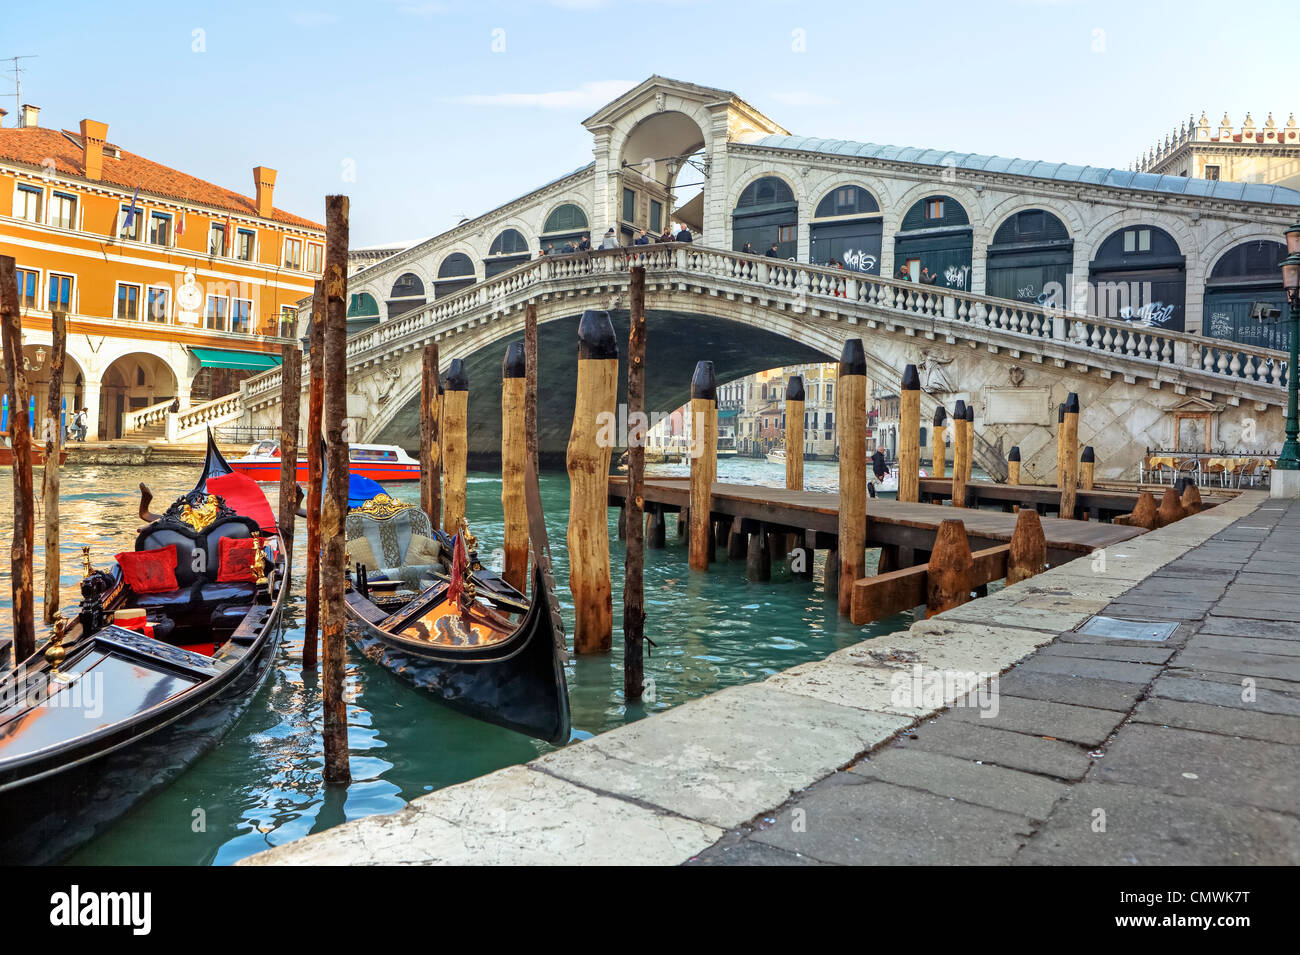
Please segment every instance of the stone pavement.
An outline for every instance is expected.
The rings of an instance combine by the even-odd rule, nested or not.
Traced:
[[[1176,631],[1166,641],[1118,640],[1066,631],[999,679],[996,695],[971,693],[960,704],[909,728],[895,740],[790,798],[780,807],[730,831],[691,864],[1028,864],[1203,865],[1300,863],[1300,519],[1300,503],[1268,501],[1114,597],[1099,612],[1112,617],[1175,623]],[[975,615],[983,600],[961,607],[961,615]]]
[[[1299,510],[1272,503],[1262,492],[1248,491],[1201,514],[1051,570],[900,632],[873,638],[751,684],[729,688],[497,772],[417,798],[399,813],[359,819],[253,856],[242,864],[608,864],[884,862],[1300,861],[1294,789],[1300,745],[1300,624],[1300,600],[1287,590],[1300,568]],[[1116,615],[1172,621],[1178,629],[1164,642],[1107,640],[1078,632],[1091,616],[1108,610]],[[995,718],[960,704],[972,690]],[[985,675],[983,684],[953,677]],[[987,677],[1001,676],[991,697]]]

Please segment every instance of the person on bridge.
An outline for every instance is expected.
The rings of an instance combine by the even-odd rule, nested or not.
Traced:
[[[651,244],[651,239],[646,229],[643,228],[639,236],[634,241],[634,245],[646,245]]]
[[[669,243],[673,241],[673,236],[669,227],[665,226],[663,233],[655,240],[659,243]]]
[[[693,237],[688,227],[683,223],[680,230],[676,235],[674,241],[686,243],[693,243]]]
[[[571,254],[578,250],[571,240],[564,244],[561,250],[561,254]]]
[[[577,251],[590,251],[592,247],[590,240],[589,235],[584,234],[577,246]]]
[[[905,280],[910,280],[911,278],[909,267],[905,262],[898,270],[895,277],[896,279]]]
[[[619,244],[615,234],[615,229],[609,228],[606,233],[600,247],[603,250],[613,249],[618,248]]]
[[[778,243],[773,243],[769,250],[764,255],[767,257],[779,258]]]
[[[752,243],[746,242],[740,251],[744,254],[748,254],[752,255],[755,254],[755,250],[753,248]]]
[[[922,284],[933,285],[937,283],[938,277],[936,273],[931,273],[926,266],[921,269],[920,283]]]

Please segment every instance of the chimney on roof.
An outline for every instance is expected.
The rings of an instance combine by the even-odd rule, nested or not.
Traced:
[[[0,126],[2,126],[4,117],[7,115],[7,110],[0,108]]]
[[[83,119],[80,124],[83,152],[83,168],[85,177],[90,180],[97,180],[101,178],[105,144],[108,126],[104,123],[88,119]]]
[[[27,104],[21,104],[18,125],[19,128],[34,128],[38,126],[39,107]]]
[[[256,188],[256,206],[258,215],[265,218],[270,216],[273,206],[273,194],[277,173],[275,169],[263,166],[258,166],[253,169]]]

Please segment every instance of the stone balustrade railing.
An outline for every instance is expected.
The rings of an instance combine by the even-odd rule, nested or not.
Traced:
[[[154,405],[128,413],[125,417],[124,428],[125,435],[145,430],[156,425],[166,425],[167,416],[174,400],[172,397]]]
[[[202,438],[208,428],[238,420],[243,416],[244,403],[240,391],[194,406],[181,412],[167,417],[167,440],[172,443],[181,443]]]
[[[670,243],[533,259],[514,269],[359,333],[346,343],[349,365],[385,349],[453,327],[462,320],[491,314],[533,296],[539,289],[568,284],[598,285],[608,275],[611,286],[625,287],[628,266],[643,265],[649,274],[661,273],[670,280],[762,294],[794,307],[829,311],[865,305],[871,318],[888,322],[888,314],[950,323],[966,335],[977,328],[1023,340],[1026,352],[1033,352],[1050,343],[1072,353],[1070,360],[1105,367],[1128,360],[1187,370],[1222,380],[1221,388],[1231,387],[1233,380],[1281,390],[1286,382],[1286,353],[1124,321],[845,270],[683,244]],[[243,382],[243,394],[250,399],[280,388],[281,376],[277,368]]]

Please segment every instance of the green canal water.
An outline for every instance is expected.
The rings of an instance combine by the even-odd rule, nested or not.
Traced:
[[[416,797],[512,764],[523,763],[553,747],[452,713],[349,648],[347,678],[351,786],[327,789],[322,783],[321,698],[317,675],[299,667],[303,635],[300,598],[289,609],[287,632],[273,670],[224,741],[68,860],[80,864],[229,864],[246,856],[368,814],[395,812]],[[751,682],[867,638],[906,627],[912,619],[904,614],[860,629],[841,617],[823,592],[820,553],[814,582],[796,581],[785,565],[774,567],[771,583],[751,584],[744,579],[744,560],[726,560],[724,548],[708,573],[691,573],[670,516],[667,549],[645,551],[646,634],[657,643],[645,664],[651,688],[644,703],[628,706],[622,696],[621,588],[624,551],[615,534],[616,511],[610,511],[616,628],[612,655],[571,660],[567,670],[576,740],[726,687]],[[61,489],[62,590],[64,607],[76,605],[81,574],[80,547],[88,544],[97,566],[134,545],[139,481],[152,487],[156,509],[193,487],[194,470],[181,467],[130,468],[84,466],[63,468]],[[565,474],[544,474],[541,486],[567,632],[573,620],[565,539],[569,487]],[[485,560],[501,543],[500,477],[477,472],[469,477],[467,508]],[[783,466],[753,459],[723,459],[718,467],[720,481],[783,486]],[[805,482],[811,491],[837,487],[837,464],[808,461]],[[11,586],[8,572],[0,574],[0,632],[9,631]],[[42,514],[38,513],[36,587],[43,588]],[[418,484],[395,484],[388,489],[401,500],[418,501]],[[12,512],[12,484],[0,480],[0,507]],[[685,465],[650,467],[651,473],[686,473]],[[297,555],[305,551],[305,529],[299,520]],[[298,559],[294,583],[301,589],[302,559]],[[275,505],[275,487],[264,486]]]

